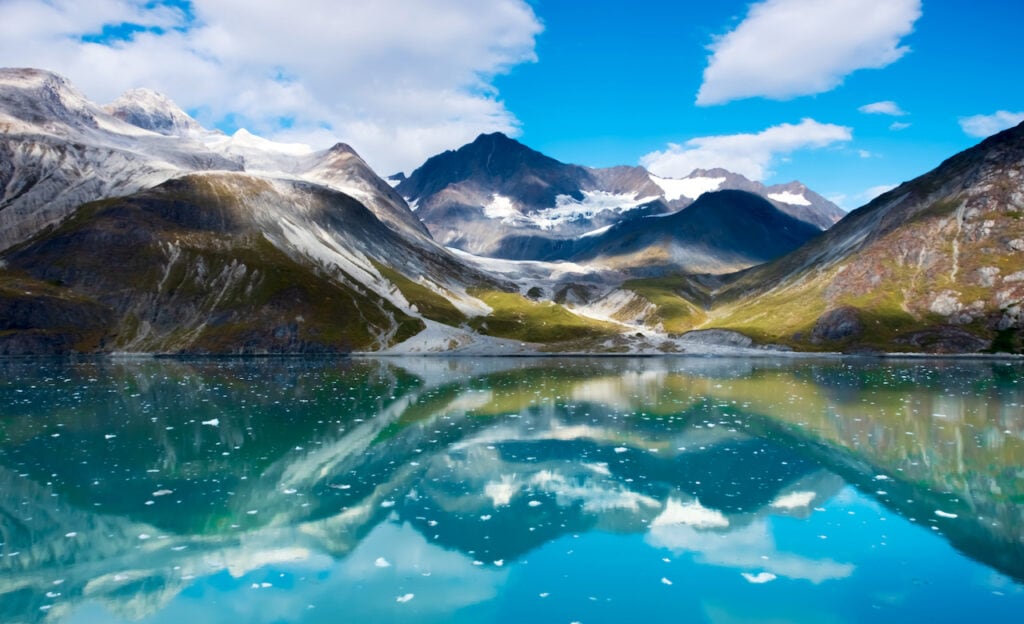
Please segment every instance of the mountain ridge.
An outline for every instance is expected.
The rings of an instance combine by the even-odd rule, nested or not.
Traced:
[[[257,353],[377,351],[398,352],[530,353],[544,350],[586,352],[718,352],[774,345],[808,351],[1024,352],[1024,124],[990,138],[858,209],[826,231],[779,206],[814,209],[813,193],[801,184],[722,190],[745,182],[725,170],[705,169],[679,180],[657,178],[638,166],[595,169],[561,163],[500,134],[483,135],[470,145],[435,156],[430,170],[383,180],[344,142],[319,152],[301,144],[275,143],[241,130],[230,136],[196,127],[174,103],[149,91],[135,91],[107,110],[88,101],[65,79],[42,70],[0,69],[0,353]],[[431,230],[430,212],[450,220],[451,232],[531,259],[473,256]],[[411,207],[401,192],[420,188]]]
[[[656,214],[666,214],[686,208],[705,192],[726,189],[742,190],[758,194],[779,209],[822,230],[836,222],[844,213],[830,202],[798,182],[768,187],[722,169],[696,170],[685,179],[660,178],[637,166],[619,166],[600,169],[562,163],[500,133],[480,134],[473,142],[431,157],[407,177],[399,179],[395,189],[406,198],[437,240],[448,246],[479,255],[518,260],[541,260],[557,258],[573,245],[568,241],[630,219]]]

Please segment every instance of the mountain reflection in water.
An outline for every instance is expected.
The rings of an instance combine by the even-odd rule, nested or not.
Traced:
[[[225,621],[282,622],[377,621],[516,621],[541,614],[542,621],[746,621],[874,621],[1020,614],[1024,594],[1024,366],[999,362],[831,360],[420,358],[416,359],[132,361],[7,360],[0,363],[0,616],[3,622]]]

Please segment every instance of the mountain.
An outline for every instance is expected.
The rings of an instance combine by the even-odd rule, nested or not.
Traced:
[[[1022,314],[1024,297],[1024,124],[1000,133],[951,158],[933,170],[878,197],[793,253],[730,277],[710,291],[711,307],[704,326],[730,328],[766,341],[781,342],[803,349],[892,350],[941,352],[1016,351],[1023,349]]]
[[[639,167],[587,168],[558,162],[497,133],[432,158],[408,177],[381,178],[344,142],[324,150],[270,141],[240,130],[230,136],[203,128],[166,97],[136,89],[104,108],[90,102],[63,78],[37,69],[0,69],[0,354],[144,352],[151,353],[437,352],[517,353],[542,351],[705,352],[774,345],[803,350],[968,352],[1024,350],[1024,190],[1024,126],[1003,132],[869,203],[821,234],[819,198],[800,184],[766,188],[722,170],[700,170],[681,180],[658,179]]]
[[[705,192],[726,189],[745,190],[762,196],[781,211],[815,226],[819,231],[833,225],[844,212],[800,183],[768,187],[721,169],[696,171],[684,179],[662,179],[639,167],[625,166],[597,169],[561,163],[499,133],[483,135],[463,147],[434,156],[406,178],[399,179],[396,188],[407,199],[439,242],[474,254],[509,259],[534,260],[565,259],[576,239],[633,218],[672,213],[688,206]]]
[[[128,194],[154,186],[185,171],[242,169],[239,164],[201,146],[197,141],[165,136],[133,125],[113,116],[89,101],[64,78],[48,72],[32,69],[0,69],[0,251],[24,241],[45,227],[52,226],[68,216],[82,203],[111,196]]]
[[[165,96],[149,89],[137,88],[128,91],[111,103],[103,107],[103,111],[134,126],[169,136],[185,136],[202,133],[203,129],[198,122],[178,107],[175,103]]]
[[[115,351],[237,353],[373,350],[387,347],[431,327],[457,326],[491,309],[468,291],[503,292],[514,287],[473,268],[435,243],[401,197],[346,144],[321,151],[268,141],[240,131],[231,137],[202,129],[167,99],[145,91],[132,91],[104,110],[88,101],[63,78],[40,70],[0,70],[0,182],[4,191],[0,217],[0,354]],[[435,328],[442,341],[449,331]]]
[[[671,272],[723,274],[729,273],[774,259],[791,251],[821,233],[815,226],[786,214],[758,195],[740,189],[705,192],[689,207],[674,213],[628,220],[612,226],[606,231],[581,239],[580,249],[573,253],[571,261],[614,269],[634,269],[638,267],[651,274]]]

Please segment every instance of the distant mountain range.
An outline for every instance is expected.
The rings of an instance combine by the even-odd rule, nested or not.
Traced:
[[[833,204],[798,182],[768,187],[722,169],[698,170],[683,179],[662,179],[639,167],[624,166],[600,169],[565,164],[541,154],[500,133],[481,135],[474,142],[431,158],[407,177],[401,176],[396,188],[408,201],[439,242],[477,255],[520,260],[562,260],[572,256],[575,240],[601,233],[602,229],[629,220],[678,212],[709,191],[731,189],[757,194],[788,215],[811,224],[821,231],[838,221],[845,213]]]
[[[91,103],[64,79],[41,69],[4,69],[0,71],[0,354],[95,352],[196,353],[272,353],[369,351],[495,353],[554,351],[672,352],[766,345],[813,350],[970,352],[1021,350],[1021,308],[1024,292],[1024,128],[1002,132],[848,215],[798,182],[768,187],[720,169],[699,170],[680,180],[658,178],[640,167],[590,168],[558,162],[501,134],[482,135],[466,146],[432,157],[409,175],[383,180],[345,143],[325,150],[272,142],[240,130],[232,136],[204,129],[168,98],[147,90],[132,90],[105,107]]]

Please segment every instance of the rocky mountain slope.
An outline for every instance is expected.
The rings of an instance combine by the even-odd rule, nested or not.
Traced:
[[[710,293],[714,301],[708,324],[735,329],[764,340],[787,342],[799,348],[900,350],[958,352],[991,349],[1009,351],[1022,349],[1022,309],[1024,290],[1024,124],[998,134],[940,164],[935,170],[897,187],[854,212],[824,234],[787,256],[738,274]]]
[[[165,97],[137,89],[104,108],[87,101],[64,78],[38,70],[0,70],[0,354],[139,351],[205,353],[336,352],[389,349],[401,352],[670,351],[782,345],[804,350],[1024,351],[1021,314],[1024,288],[1024,128],[1002,132],[850,214],[822,234],[812,218],[831,214],[801,185],[765,189],[721,170],[697,171],[683,180],[662,180],[637,167],[593,169],[560,163],[496,133],[435,157],[392,189],[345,143],[325,150],[272,142],[240,130],[232,136],[204,129]],[[458,248],[493,252],[510,258],[474,256]]]
[[[62,78],[39,70],[0,70],[0,181],[5,192],[0,207],[0,238],[6,248],[0,260],[0,354],[113,351],[239,353],[375,350],[413,336],[431,323],[458,325],[472,315],[486,315],[491,309],[468,291],[499,292],[515,288],[470,267],[435,243],[405,203],[350,147],[341,144],[321,152],[269,142],[241,131],[232,137],[204,130],[167,99],[148,92],[131,92],[104,110],[87,101]]]
[[[589,168],[558,162],[500,133],[482,135],[460,149],[433,156],[407,178],[401,178],[396,189],[411,202],[420,217],[440,243],[479,255],[518,260],[564,259],[576,239],[630,219],[673,213],[688,206],[705,192],[726,189],[743,190],[760,195],[784,213],[824,230],[840,219],[845,213],[798,182],[769,187],[721,169],[695,171],[685,179],[666,179],[655,176],[640,167]]]
[[[643,267],[644,273],[657,274],[669,271],[716,274],[729,273],[771,260],[795,249],[820,233],[819,228],[784,213],[758,195],[740,190],[723,190],[704,193],[689,207],[674,213],[630,220],[614,225],[602,233],[582,239],[571,259],[576,262],[616,269]]]

